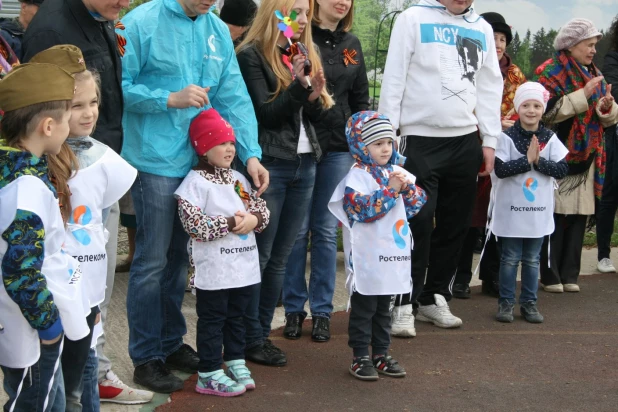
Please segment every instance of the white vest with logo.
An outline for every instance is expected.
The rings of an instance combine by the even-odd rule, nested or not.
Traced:
[[[206,242],[194,239],[189,240],[190,248],[195,267],[195,287],[204,290],[217,290],[237,288],[255,284],[261,281],[258,252],[254,231],[246,235],[238,235],[231,232],[222,238]],[[238,211],[246,211],[244,204],[234,188],[234,184],[217,184],[209,181],[194,171],[190,171],[174,194],[197,206],[206,215],[232,217]],[[239,180],[248,191],[251,187],[246,178],[237,172],[233,171],[235,180]]]
[[[410,293],[412,289],[411,272],[411,253],[413,242],[406,215],[404,201],[400,195],[393,209],[380,219],[369,223],[355,222],[351,227],[343,205],[345,188],[348,187],[362,194],[368,194],[381,188],[374,178],[366,171],[353,167],[348,174],[335,190],[328,205],[329,209],[342,223],[344,252],[347,276],[346,286],[350,295],[355,291],[363,295],[393,295]],[[414,183],[415,177],[400,167],[394,166],[395,171],[403,172]]]
[[[22,176],[0,190],[0,233],[4,232],[13,221],[17,210],[33,211],[41,220],[45,229],[44,248],[44,258],[41,273],[45,278],[47,287],[52,294],[54,303],[58,308],[65,335],[72,340],[79,340],[88,335],[89,329],[85,319],[90,310],[85,308],[81,282],[81,271],[77,262],[61,249],[66,234],[57,199],[46,185],[39,178],[32,176]],[[0,289],[0,323],[5,328],[0,334],[0,365],[15,368],[26,368],[37,362],[40,355],[40,342],[37,330],[33,329],[22,314],[19,307],[10,297],[3,286]],[[8,245],[4,239],[0,239],[0,259],[4,258]]]
[[[67,227],[67,232],[64,250],[80,262],[84,278],[85,293],[89,301],[89,307],[93,307],[104,301],[105,296],[107,273],[107,258],[105,246],[108,239],[108,234],[103,224],[102,215],[103,210],[110,207],[116,202],[129,190],[137,175],[137,171],[111,149],[107,148],[103,156],[90,166],[79,170],[69,181],[71,196],[72,212]]]
[[[553,233],[554,229],[553,213],[554,209],[554,191],[556,187],[555,179],[533,169],[529,172],[500,179],[492,172],[492,188],[490,206],[490,229],[493,234],[500,237],[527,238],[540,238]],[[500,159],[505,163],[526,156],[521,154],[510,137],[503,133],[496,149],[496,157]],[[556,162],[563,160],[568,153],[567,149],[554,134],[540,153],[540,157]]]

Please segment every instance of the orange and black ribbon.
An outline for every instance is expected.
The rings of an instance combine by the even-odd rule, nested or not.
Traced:
[[[343,53],[344,59],[344,63],[346,67],[350,64],[357,65],[358,61],[354,59],[357,53],[353,48],[350,52],[348,49],[344,49]]]
[[[123,57],[125,53],[126,39],[122,36],[116,33],[117,44],[119,52],[121,57]],[[122,21],[118,21],[115,26],[115,28],[121,30],[125,30],[125,26],[120,22]]]

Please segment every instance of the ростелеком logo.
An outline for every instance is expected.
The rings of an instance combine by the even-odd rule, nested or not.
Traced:
[[[406,242],[405,237],[409,236],[409,226],[407,221],[401,219],[396,221],[393,227],[393,235],[396,246],[401,249],[406,249]]]
[[[529,202],[533,202],[535,201],[535,197],[534,193],[538,187],[538,183],[536,179],[535,179],[531,177],[526,179],[523,185],[523,192],[525,197]]]
[[[216,52],[216,48],[214,43],[215,39],[215,35],[213,34],[209,37],[208,42],[208,44],[212,52]]]
[[[69,220],[69,224],[73,224],[80,225],[84,226],[90,223],[92,216],[90,209],[84,205],[80,205],[75,208],[71,214]],[[72,231],[73,236],[82,244],[86,245],[90,244],[91,240],[90,236],[85,229],[79,229]]]

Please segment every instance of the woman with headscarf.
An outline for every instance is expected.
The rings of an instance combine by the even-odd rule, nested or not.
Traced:
[[[602,35],[588,19],[572,19],[561,28],[554,42],[555,54],[535,70],[538,81],[551,93],[544,119],[570,151],[566,158],[569,168],[567,177],[559,182],[559,187],[555,194],[555,207],[554,211],[555,231],[545,243],[542,254],[541,281],[546,292],[579,292],[577,283],[581,264],[581,253],[588,216],[595,214],[595,203],[600,199],[604,181],[606,156],[602,129],[618,122],[618,106],[611,95],[611,86],[607,85],[601,73],[592,61],[596,51],[596,45]]]

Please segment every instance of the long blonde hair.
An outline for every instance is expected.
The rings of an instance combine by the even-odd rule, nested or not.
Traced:
[[[293,82],[290,73],[289,68],[283,63],[277,43],[280,33],[277,26],[278,20],[274,13],[277,10],[290,12],[294,8],[295,0],[263,0],[260,5],[251,27],[242,43],[236,49],[237,53],[253,43],[262,54],[278,80],[277,88],[273,94],[273,99],[277,96]],[[309,0],[309,14],[307,18],[308,22],[299,40],[306,45],[309,52],[308,58],[311,60],[313,68],[312,73],[316,74],[322,67],[321,59],[312,40],[311,22],[313,18],[314,8],[314,0]],[[330,109],[334,104],[334,99],[329,95],[325,85],[321,93],[321,103],[324,109]]]

